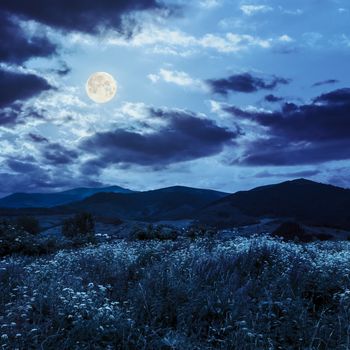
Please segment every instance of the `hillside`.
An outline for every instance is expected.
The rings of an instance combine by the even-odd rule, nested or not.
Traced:
[[[231,226],[235,224],[242,224],[256,222],[260,217],[266,217],[291,218],[310,225],[338,227],[347,229],[350,228],[350,190],[302,179],[298,179],[273,185],[263,186],[247,191],[242,191],[238,192],[212,203],[196,213],[196,216],[201,222],[211,224],[223,226]]]
[[[75,201],[81,200],[97,193],[104,193],[108,192],[119,193],[130,193],[134,191],[117,186],[109,186],[111,187],[95,188],[76,188],[69,190],[60,192],[52,193],[15,193],[0,199],[0,208],[25,208],[44,207],[46,208],[60,205]]]
[[[124,194],[122,193],[99,193],[92,196],[81,201],[75,202],[55,209],[65,212],[88,211],[96,215],[114,217],[118,217],[122,219],[127,219],[151,221],[163,220],[192,219],[194,211],[229,194],[211,190],[193,188],[180,186],[175,186],[156,190]]]

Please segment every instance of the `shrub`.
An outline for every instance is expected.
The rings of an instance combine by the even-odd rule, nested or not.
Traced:
[[[273,231],[273,235],[281,237],[286,240],[294,240],[296,239],[302,242],[304,242],[312,240],[312,237],[306,234],[304,229],[303,228],[300,224],[296,222],[289,221],[283,223],[277,228]]]
[[[31,233],[28,232],[28,230],[24,230],[21,225],[17,225],[12,222],[4,220],[0,224],[0,256],[4,256],[16,253],[20,254],[29,255],[40,255],[50,253],[56,251],[58,248],[58,244],[54,238],[48,238],[44,239]]]
[[[95,237],[95,221],[91,213],[78,213],[74,217],[66,219],[63,223],[62,228],[62,234],[67,238],[80,240],[93,241]]]
[[[131,236],[132,239],[141,240],[174,240],[177,238],[179,234],[177,230],[162,225],[154,226],[150,224],[145,228],[137,227],[134,231]]]
[[[15,222],[15,225],[27,232],[33,235],[38,234],[40,231],[40,226],[39,222],[35,217],[29,216],[21,216],[17,218]]]
[[[212,238],[216,236],[218,232],[217,229],[212,227],[198,224],[193,224],[187,229],[186,234],[187,237],[193,240],[206,237],[208,238]]]

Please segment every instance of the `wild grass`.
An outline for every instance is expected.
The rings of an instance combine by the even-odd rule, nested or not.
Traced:
[[[350,242],[317,242],[305,244],[288,243],[268,236],[246,238],[242,237],[226,240],[212,238],[132,241],[121,240],[96,246],[91,246],[40,257],[10,256],[0,259],[0,346],[4,349],[247,349],[350,349]]]

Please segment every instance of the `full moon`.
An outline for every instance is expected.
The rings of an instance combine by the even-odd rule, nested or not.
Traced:
[[[104,103],[108,102],[113,99],[116,93],[117,89],[117,84],[113,77],[109,74],[105,72],[96,72],[90,76],[86,84],[86,92],[90,99],[97,103]]]

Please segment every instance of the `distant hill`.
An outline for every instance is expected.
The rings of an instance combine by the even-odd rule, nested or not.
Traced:
[[[298,179],[273,185],[264,186],[253,189],[249,191],[241,191],[228,196],[210,204],[196,213],[196,218],[204,223],[226,227],[239,224],[247,224],[256,222],[259,218],[264,217],[291,218],[310,225],[337,227],[341,228],[350,229],[350,190],[330,185],[315,182],[303,179]]]
[[[97,188],[76,188],[69,190],[60,192],[52,193],[15,193],[0,199],[0,208],[27,208],[40,207],[47,208],[56,206],[72,202],[81,200],[97,193],[105,193],[109,192],[118,193],[129,193],[133,192],[133,191],[117,186],[109,186],[111,187]]]
[[[286,220],[293,220],[306,225],[350,229],[350,190],[303,179],[298,179],[277,184],[259,187],[246,191],[242,191],[231,194],[211,190],[177,186],[142,192],[134,192],[115,186],[101,189],[78,189],[52,194],[15,194],[0,200],[0,215],[4,216],[19,215],[48,215],[65,214],[69,215],[79,212],[88,211],[99,217],[146,221],[176,220],[187,219],[195,220],[200,223],[223,228],[258,223],[261,218],[275,218],[281,221]],[[4,201],[9,207],[4,208]],[[14,208],[23,205],[21,209]]]
[[[228,195],[227,193],[220,192],[212,190],[201,189],[179,186],[175,186],[156,190],[123,194],[125,193],[99,193],[77,202],[71,203],[67,205],[55,208],[53,208],[63,213],[82,211],[87,211],[100,216],[117,217],[122,219],[126,219],[150,221],[166,220],[189,219],[193,218],[193,212],[212,202]]]

